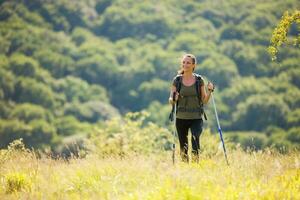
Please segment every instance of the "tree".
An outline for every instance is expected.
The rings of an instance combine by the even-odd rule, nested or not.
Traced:
[[[251,131],[243,131],[239,132],[228,132],[228,138],[230,138],[230,140],[236,143],[240,143],[244,150],[245,149],[251,149],[255,150],[262,149],[267,146],[267,144],[268,138],[263,134],[259,132]]]
[[[11,99],[13,94],[14,94],[15,80],[14,82],[15,77],[11,72],[4,69],[5,68],[0,68],[0,99]]]
[[[60,53],[54,52],[48,49],[42,49],[41,51],[37,51],[34,55],[34,56],[39,62],[41,66],[49,71],[54,77],[59,78],[63,77],[70,74],[74,68],[75,63],[74,63],[73,59],[66,55],[64,55]]]
[[[20,54],[14,54],[10,59],[10,68],[13,73],[18,76],[25,76],[34,78],[36,75],[38,71],[39,65],[37,61],[30,57]]]
[[[19,78],[15,86],[15,100],[20,103],[29,102],[31,103],[40,105],[46,108],[53,108],[54,104],[55,104],[54,97],[54,93],[51,88],[44,84],[36,81],[36,80],[28,78]]]
[[[9,143],[16,139],[28,137],[28,135],[31,135],[32,128],[28,125],[18,120],[14,119],[15,120],[0,120],[0,148],[2,148],[6,147]]]
[[[288,114],[287,119],[288,125],[293,126],[300,126],[300,109],[298,108],[295,110],[293,110],[289,113]]]
[[[154,123],[163,127],[165,127],[170,124],[168,117],[169,114],[171,110],[171,106],[168,104],[163,104],[157,101],[152,101],[148,106],[146,111],[150,114],[149,115],[146,119],[148,120],[146,121],[150,121]]]
[[[70,102],[84,102],[92,100],[99,100],[105,102],[109,102],[109,100],[107,96],[107,92],[103,86],[99,85],[91,85],[89,84],[85,81],[77,77],[72,76],[68,76],[64,78],[57,80],[54,87],[55,92],[60,93],[65,95],[67,101]]]
[[[253,95],[247,98],[245,102],[240,102],[237,106],[237,111],[233,115],[233,129],[242,130],[248,130],[261,131],[273,124],[277,125],[279,127],[286,128],[286,117],[289,111],[289,108],[280,96],[272,96],[268,94],[264,95]]]
[[[71,36],[73,41],[75,42],[77,46],[79,46],[84,43],[88,41],[92,37],[96,39],[97,38],[93,35],[94,34],[90,32],[86,29],[80,27],[76,27],[72,32]]]
[[[108,57],[104,57],[99,55],[95,55],[91,57],[84,58],[78,61],[76,65],[76,69],[74,73],[81,78],[89,83],[99,84],[103,85],[107,87],[114,87],[116,81],[115,74],[117,74],[117,63],[115,59],[116,58]]]
[[[0,101],[0,118],[2,119],[6,119],[8,118],[13,107],[13,103],[11,102],[4,101]]]
[[[116,109],[112,106],[110,104],[98,101],[87,101],[89,102],[81,103],[75,103],[67,104],[65,108],[65,115],[71,115],[75,116],[78,120],[93,123],[97,122],[97,121],[110,119],[115,117],[119,117],[119,113],[117,109]]]
[[[168,17],[174,15],[168,8],[164,6],[160,6],[160,9],[157,9],[158,4],[164,4],[160,2],[152,3],[154,2],[132,3],[127,2],[125,3],[121,3],[113,5],[106,9],[105,13],[102,14],[103,19],[101,25],[94,31],[99,35],[105,35],[113,40],[117,40],[122,38],[131,37],[144,38],[148,34],[154,35],[155,37],[160,38],[170,37],[171,34],[174,33],[174,27],[176,27],[175,17]]]
[[[217,87],[223,89],[229,86],[233,79],[239,76],[236,64],[229,58],[223,55],[217,54],[213,54],[202,62],[199,67],[201,70],[203,74],[204,74],[211,80],[215,83]]]
[[[57,130],[57,134],[59,135],[68,136],[75,135],[81,131],[87,131],[82,128],[82,124],[73,116],[72,115],[68,115],[56,119],[54,124]]]
[[[32,129],[32,131],[30,137],[27,138],[28,142],[29,145],[35,147],[41,147],[46,144],[48,145],[51,144],[55,143],[55,140],[57,136],[56,133],[56,128],[52,125],[43,120],[32,120],[34,121],[30,121],[29,125]]]
[[[139,98],[141,102],[140,103],[141,108],[147,107],[149,104],[151,102],[155,100],[156,100],[162,103],[167,101],[169,94],[168,92],[170,88],[171,83],[158,79],[154,79],[148,82],[144,82],[139,86],[138,91]]]
[[[244,42],[237,40],[227,40],[223,41],[221,46],[223,53],[232,59],[236,64],[239,71],[239,74],[243,76],[256,75],[260,75],[263,73],[259,70],[258,66],[262,64],[260,63],[258,57],[258,53],[254,50],[256,50],[255,46],[253,44],[249,45],[244,43]]]
[[[298,27],[300,27],[300,10],[295,10],[294,12],[290,14],[288,11],[285,12],[276,28],[274,30],[272,34],[271,40],[271,44],[268,49],[270,56],[271,54],[272,60],[276,60],[277,58],[278,48],[284,44],[289,42],[288,39],[287,35],[290,28],[293,23],[297,23]],[[294,40],[293,42],[296,47],[297,44],[300,48],[300,33],[298,33],[298,35]]]
[[[53,122],[53,117],[52,113],[48,110],[44,109],[42,106],[26,103],[22,104],[18,104],[11,110],[9,118],[15,118],[26,123],[28,123],[33,120],[43,120],[49,123]]]
[[[297,144],[298,148],[299,147],[300,139],[300,127],[296,127],[289,129],[289,130],[286,138],[293,143]]]
[[[265,93],[269,91],[269,88],[261,81],[253,76],[248,76],[250,77],[241,78],[237,78],[233,80],[233,84],[229,87],[222,91],[222,99],[225,104],[233,106],[237,105],[240,102],[244,102],[248,97],[252,95],[261,93]],[[239,84],[234,84],[237,83]]]
[[[20,121],[16,119],[10,120],[0,120],[0,148],[4,148],[11,142],[17,139],[23,138],[25,145],[29,147],[39,148],[44,147],[50,145],[54,145],[58,140],[56,133],[56,128],[52,125],[42,120],[34,120],[29,122],[28,124],[24,122]]]

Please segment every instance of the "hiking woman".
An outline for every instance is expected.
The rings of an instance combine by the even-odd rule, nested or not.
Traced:
[[[202,131],[203,121],[202,117],[207,118],[203,110],[203,104],[205,104],[209,101],[211,94],[214,90],[214,86],[212,83],[208,83],[207,88],[208,91],[206,91],[203,78],[199,75],[194,73],[195,68],[197,63],[195,55],[189,54],[185,54],[181,61],[181,68],[178,72],[178,75],[173,79],[173,83],[171,89],[169,101],[170,105],[171,104],[177,103],[176,123],[176,127],[178,135],[180,146],[180,154],[183,161],[187,162],[189,161],[188,154],[188,131],[190,128],[192,136],[191,138],[192,148],[192,157],[197,163],[199,159],[200,144],[199,139]],[[175,101],[173,101],[173,95],[175,92]]]

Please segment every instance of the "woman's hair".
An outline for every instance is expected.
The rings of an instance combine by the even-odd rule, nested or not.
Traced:
[[[196,55],[191,54],[187,54],[183,55],[183,56],[181,60],[181,63],[182,61],[185,57],[188,57],[192,59],[193,64],[197,65],[195,64],[197,64],[197,60],[195,56]],[[178,74],[183,74],[184,72],[182,67],[182,63],[181,65],[180,70],[178,70]]]

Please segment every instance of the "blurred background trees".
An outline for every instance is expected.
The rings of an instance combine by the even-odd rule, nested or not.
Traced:
[[[145,111],[149,112],[143,123],[152,122],[159,126],[169,128],[168,115],[171,107],[167,104],[172,78],[177,74],[181,56],[185,53],[192,53],[197,56],[198,64],[196,71],[215,83],[217,87],[215,95],[219,111],[221,123],[231,139],[242,144],[245,148],[254,145],[258,149],[273,145],[279,148],[283,146],[297,147],[299,143],[300,111],[299,26],[299,11],[294,11],[298,5],[296,0],[280,1],[222,1],[191,1],[183,2],[176,0],[158,1],[154,0],[146,1],[95,0],[70,2],[65,0],[53,1],[28,0],[0,2],[0,147],[4,147],[13,140],[22,137],[26,145],[37,148],[48,148],[59,149],[66,143],[72,143],[72,139],[76,140],[87,137],[93,133],[95,127],[103,127],[105,122],[117,118],[123,120],[125,113]],[[211,105],[206,105],[209,118],[205,126],[214,132],[216,128]],[[269,50],[276,62],[272,62],[267,50],[273,29],[275,29]],[[295,45],[283,45],[287,40],[295,41]],[[277,52],[279,45],[283,50]]]

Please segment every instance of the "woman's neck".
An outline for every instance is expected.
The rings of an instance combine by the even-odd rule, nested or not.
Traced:
[[[193,72],[185,72],[183,75],[183,77],[188,78],[192,78],[193,76]]]

